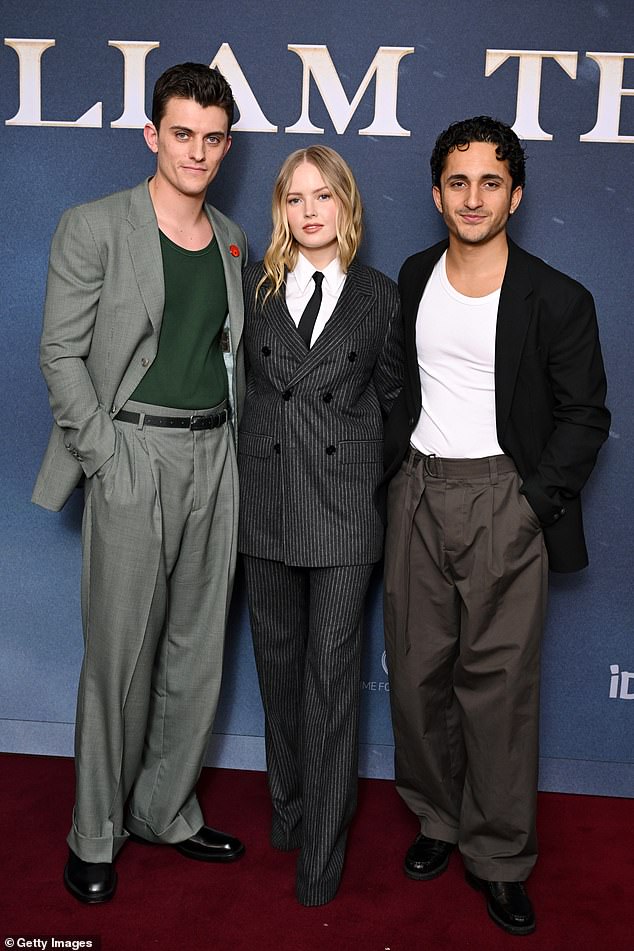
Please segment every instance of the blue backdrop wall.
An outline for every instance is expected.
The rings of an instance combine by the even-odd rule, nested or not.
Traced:
[[[579,575],[553,577],[543,659],[541,789],[631,795],[634,789],[634,680],[631,488],[634,481],[633,427],[630,406],[634,332],[631,316],[634,200],[634,42],[630,0],[495,3],[484,0],[361,2],[288,5],[277,0],[180,0],[26,3],[2,2],[0,61],[1,280],[0,543],[0,750],[72,755],[74,701],[81,655],[79,596],[81,498],[78,494],[59,515],[31,506],[30,491],[50,428],[50,415],[37,357],[49,241],[64,208],[133,184],[153,172],[153,160],[140,134],[155,78],[168,66],[188,59],[219,64],[233,85],[241,111],[233,147],[211,191],[210,200],[246,227],[252,259],[262,255],[268,236],[271,185],[282,158],[297,147],[320,141],[338,149],[354,168],[364,197],[367,229],[363,258],[394,277],[406,256],[438,239],[443,228],[431,202],[428,157],[437,133],[455,119],[488,112],[513,124],[528,147],[528,186],[511,234],[518,242],[589,286],[597,300],[614,428],[585,496],[591,566]],[[208,762],[228,766],[264,768],[263,723],[240,579],[230,624],[222,699]],[[389,720],[389,684],[383,657],[379,571],[368,602],[364,648],[361,773],[373,776],[392,775],[392,738]]]

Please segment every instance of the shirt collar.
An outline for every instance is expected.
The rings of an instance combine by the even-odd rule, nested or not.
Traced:
[[[300,251],[295,269],[289,273],[288,277],[293,278],[299,291],[303,294],[306,290],[316,270],[320,270],[310,263]],[[344,282],[346,276],[341,268],[339,259],[337,255],[324,269],[321,269],[324,276],[324,282],[327,286],[328,291],[332,294],[337,294]]]

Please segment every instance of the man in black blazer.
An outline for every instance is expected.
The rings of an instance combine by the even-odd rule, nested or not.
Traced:
[[[487,116],[455,123],[439,136],[431,160],[434,201],[447,226],[450,238],[406,260],[399,277],[406,348],[405,386],[386,423],[386,459],[389,484],[385,574],[385,622],[399,793],[420,821],[420,832],[405,856],[405,874],[419,881],[442,874],[456,843],[462,853],[468,883],[485,894],[491,919],[510,934],[527,934],[535,929],[535,915],[523,885],[536,860],[535,813],[538,763],[539,657],[547,593],[547,569],[574,572],[587,564],[579,494],[608,435],[610,416],[604,404],[606,386],[592,296],[579,284],[518,247],[506,235],[507,220],[520,204],[525,177],[523,151],[513,130]]]

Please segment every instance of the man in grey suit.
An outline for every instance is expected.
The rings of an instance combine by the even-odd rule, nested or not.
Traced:
[[[76,799],[64,883],[75,898],[93,904],[113,897],[117,881],[113,861],[129,835],[146,842],[171,845],[192,859],[229,862],[245,852],[240,840],[205,826],[195,792],[214,718],[220,682],[225,627],[235,567],[237,515],[237,483],[233,429],[244,388],[241,342],[243,319],[241,272],[246,256],[246,238],[240,228],[205,202],[206,192],[230,146],[234,102],[230,88],[218,71],[188,62],[165,71],[155,85],[151,121],[144,129],[146,143],[157,159],[155,176],[136,187],[65,212],[51,247],[41,354],[55,425],[33,495],[35,503],[58,511],[84,476],[82,611],[85,647],[76,718]]]

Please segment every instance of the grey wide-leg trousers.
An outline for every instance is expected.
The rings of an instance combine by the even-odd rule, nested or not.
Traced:
[[[85,649],[79,689],[76,726],[76,803],[68,844],[85,861],[110,863],[126,839],[128,830],[154,842],[177,843],[195,834],[204,822],[194,789],[200,773],[213,723],[221,678],[224,635],[235,568],[237,513],[237,471],[232,434],[227,423],[214,430],[165,429],[116,421],[115,455],[87,482],[83,529],[82,609]],[[180,417],[184,411],[129,402],[124,409]]]
[[[520,479],[511,460],[505,456],[468,460],[449,460],[424,457],[412,450],[390,486],[385,562],[385,628],[396,751],[395,764],[397,788],[410,809],[418,816],[423,834],[459,845],[466,868],[481,878],[499,881],[525,880],[538,855],[535,827],[538,761],[540,645],[547,598],[547,557],[539,521],[519,491]]]
[[[265,715],[265,734],[268,780],[273,806],[271,843],[280,850],[300,849],[296,875],[296,896],[303,905],[319,905],[332,900],[338,888],[343,866],[348,827],[355,812],[358,764],[358,728],[360,681],[361,625],[364,601],[373,568],[373,564],[316,568],[292,567],[280,562],[244,556],[250,616],[258,674]]]

